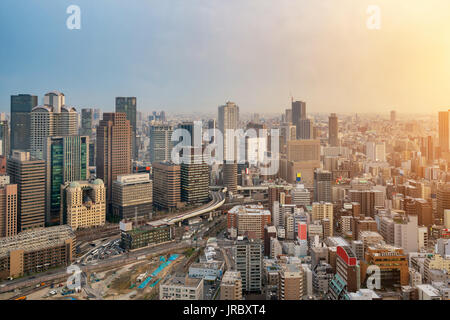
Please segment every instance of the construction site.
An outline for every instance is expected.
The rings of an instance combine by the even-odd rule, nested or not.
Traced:
[[[169,276],[173,274],[186,272],[190,264],[197,259],[202,249],[175,250],[164,255],[154,256],[144,256],[137,261],[127,265],[97,272],[82,272],[80,275],[80,288],[70,289],[67,282],[42,283],[37,285],[33,288],[28,288],[22,294],[20,290],[0,294],[0,299],[7,299],[48,300],[147,300],[158,299],[159,289],[159,285]]]

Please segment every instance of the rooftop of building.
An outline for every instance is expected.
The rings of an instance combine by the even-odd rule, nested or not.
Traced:
[[[229,210],[229,213],[235,214],[256,215],[271,215],[270,211],[266,209],[261,205],[238,205],[233,207],[233,208]]]
[[[151,181],[149,173],[137,173],[133,174],[123,175],[118,176],[116,181],[114,181],[114,183],[122,185],[132,185],[142,183],[147,183]]]
[[[225,283],[234,282],[237,280],[241,280],[241,273],[238,271],[226,271],[222,279],[222,283]]]
[[[8,256],[10,251],[20,250],[24,250],[24,252],[29,252],[41,250],[47,248],[59,246],[65,244],[66,240],[76,238],[70,226],[66,225],[52,227],[35,229],[21,232],[17,235],[10,237],[0,238],[0,257]]]
[[[429,284],[420,284],[422,285],[417,285],[417,287],[420,291],[421,290],[429,296],[432,297],[440,297],[441,295],[438,289]]]
[[[202,279],[187,277],[189,276],[173,276],[175,277],[168,278],[163,284],[163,285],[176,286],[184,287],[197,288],[200,284],[202,281]]]

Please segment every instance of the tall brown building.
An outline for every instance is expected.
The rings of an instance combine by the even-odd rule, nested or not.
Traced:
[[[18,206],[17,197],[17,184],[10,184],[10,176],[1,176],[0,179],[0,237],[8,237],[13,236],[17,234],[17,204]]]
[[[436,221],[438,225],[442,225],[444,221],[444,210],[449,209],[450,209],[450,184],[448,183],[439,186],[437,192],[437,212]]]
[[[166,209],[171,210],[177,208],[181,200],[181,189],[180,180],[181,170],[180,166],[169,162],[161,162],[153,164],[153,202],[155,206],[161,209]]]
[[[423,199],[415,199],[412,201],[410,201],[405,204],[405,210],[408,216],[412,215],[413,216],[418,215],[418,226],[429,226],[433,225],[433,211],[431,203]]]
[[[103,118],[100,122],[97,128],[97,152],[96,163],[97,177],[103,180],[106,188],[107,204],[108,212],[111,212],[110,208],[112,192],[112,183],[116,180],[118,176],[132,173],[132,159],[131,161],[132,143],[131,139],[132,133],[132,128],[126,114],[124,113],[104,113]]]
[[[17,184],[18,202],[18,232],[26,230],[45,226],[45,166],[45,161],[32,158],[29,152],[17,151],[13,151],[12,157],[7,160],[7,172],[10,178],[12,184]]]
[[[223,186],[227,188],[227,191],[231,192],[234,194],[238,193],[237,192],[237,163],[224,163],[223,166]]]
[[[370,231],[377,232],[378,230],[376,221],[373,218],[369,217],[362,218],[354,217],[353,221],[352,236],[353,240],[359,240],[359,235],[361,231]]]
[[[398,248],[387,245],[384,246],[370,247],[366,250],[364,258],[361,262],[361,283],[367,283],[367,270],[371,265],[375,265],[380,268],[381,276],[381,287],[390,287],[394,285],[402,285],[400,286],[408,285],[409,281],[409,277],[408,260],[402,248]]]

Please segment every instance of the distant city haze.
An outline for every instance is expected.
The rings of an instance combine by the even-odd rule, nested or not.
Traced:
[[[357,113],[397,111],[401,113],[433,113],[450,108],[450,1],[446,0],[323,0],[319,1],[303,0],[160,0],[134,1],[100,0],[55,1],[1,0],[0,8],[0,112],[10,112],[10,95],[25,93],[38,95],[41,105],[44,92],[56,89],[67,94],[67,103],[77,108],[94,107],[114,112],[116,96],[136,96],[138,111],[165,110],[169,112],[216,112],[218,105],[230,100],[236,102],[244,112],[281,112],[290,106],[291,96],[307,103],[309,112]],[[67,6],[77,4],[81,10],[81,30],[69,30],[66,26]],[[378,5],[381,10],[381,30],[369,30],[366,25],[368,5]]]

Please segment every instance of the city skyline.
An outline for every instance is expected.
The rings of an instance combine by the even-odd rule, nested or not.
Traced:
[[[450,301],[450,62],[450,40],[445,31],[450,27],[449,0],[320,0],[182,0],[160,1],[78,0],[74,3],[46,0],[3,0],[0,4],[0,124],[0,300],[85,301],[115,300],[144,301],[152,307],[171,301],[163,314],[219,317],[261,315],[271,318],[287,311],[285,300],[301,301],[302,308],[310,301],[440,300]],[[333,316],[340,311],[333,305]]]
[[[114,1],[90,3],[86,1],[77,1],[81,11],[81,30],[68,30],[66,26],[68,4],[45,1],[35,4],[7,0],[0,3],[0,42],[9,44],[0,54],[2,73],[0,80],[0,112],[9,111],[9,96],[21,93],[37,94],[57,88],[70,94],[67,104],[80,108],[95,107],[107,111],[114,111],[114,98],[120,96],[138,97],[138,109],[148,112],[165,108],[169,113],[184,110],[207,112],[214,110],[221,101],[234,101],[249,112],[278,112],[289,107],[291,97],[307,102],[310,113],[391,111],[396,110],[400,113],[436,112],[449,109],[450,94],[448,88],[450,66],[445,57],[450,53],[450,45],[443,31],[447,23],[450,4],[444,0],[426,2],[401,0],[394,3],[385,0],[377,1],[381,11],[381,29],[369,30],[366,26],[369,1],[361,1],[356,5],[350,1],[312,3],[308,1],[231,1],[223,2],[198,0],[195,4],[178,1],[174,3],[147,2],[131,5]],[[37,103],[42,104],[42,96]]]

